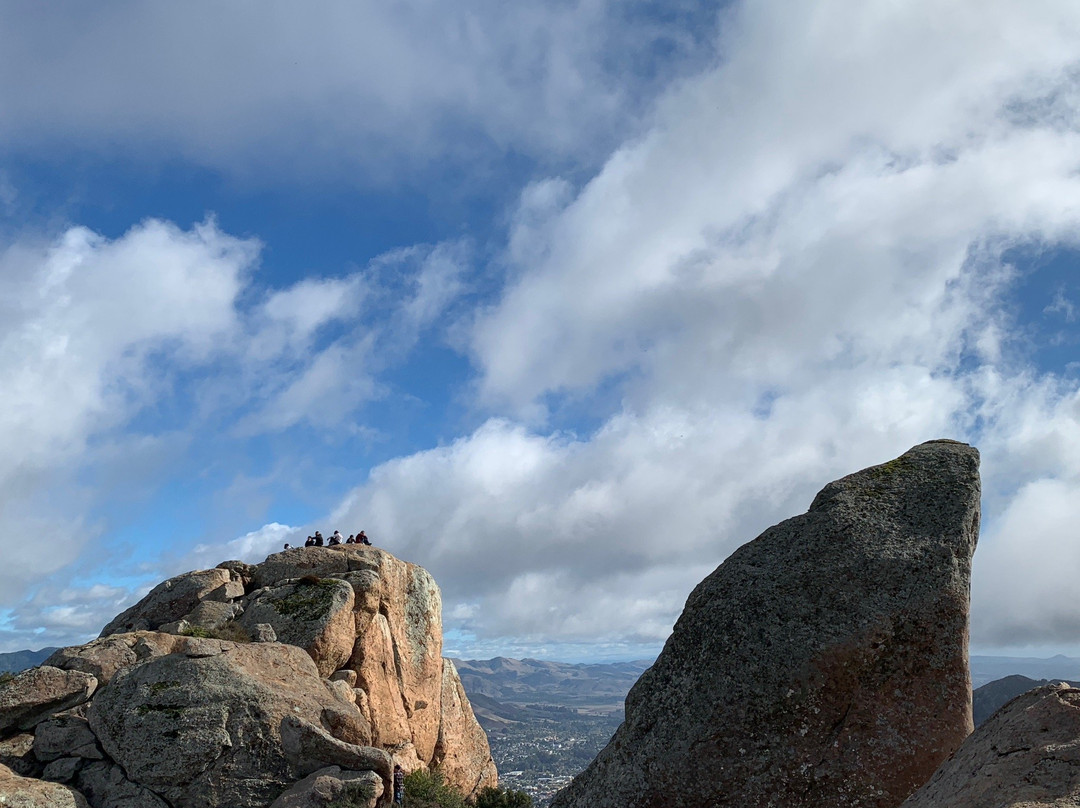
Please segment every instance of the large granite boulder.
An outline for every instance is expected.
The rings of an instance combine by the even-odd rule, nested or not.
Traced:
[[[34,730],[33,753],[37,760],[43,763],[48,763],[63,757],[72,757],[93,760],[102,760],[104,755],[85,717],[68,713],[52,717],[38,724]]]
[[[357,687],[365,692],[372,716],[373,731],[383,745],[400,747],[411,746],[417,758],[425,763],[432,761],[443,717],[441,707],[442,679],[442,645],[441,594],[430,574],[421,567],[403,562],[385,551],[356,545],[347,550],[353,570],[343,576],[356,590],[355,632],[357,640],[349,667],[357,673]],[[459,787],[466,785],[448,777],[448,781]]]
[[[344,770],[336,766],[321,769],[300,781],[281,795],[269,808],[331,808],[338,806],[353,808],[374,808],[383,792],[383,783],[375,773],[368,771],[360,772]]]
[[[355,597],[353,589],[347,582],[332,578],[321,579],[311,576],[275,586],[270,586],[252,593],[238,622],[253,634],[258,624],[268,624],[272,626],[278,641],[304,648],[310,654],[322,676],[329,677],[349,660],[356,640],[353,608]]]
[[[0,806],[7,808],[89,808],[88,804],[83,796],[76,791],[64,785],[20,776],[0,763]]]
[[[76,773],[75,780],[79,792],[85,796],[93,808],[169,808],[168,804],[150,790],[128,780],[120,766],[106,761],[85,763]]]
[[[980,726],[950,759],[943,764],[928,782],[903,804],[903,808],[942,808],[947,805],[968,808],[1062,808],[1080,805],[1080,689],[1060,683],[1035,688],[1012,700]]]
[[[434,757],[434,764],[447,780],[454,783],[468,797],[474,797],[486,787],[497,786],[497,769],[489,749],[485,733],[476,719],[453,662],[444,658],[442,682],[442,710],[443,718]]]
[[[661,655],[628,694],[623,725],[590,767],[556,797],[552,808],[696,808],[707,805],[801,808],[891,808],[905,801],[963,741],[972,728],[967,650],[970,566],[979,528],[980,484],[976,449],[951,441],[935,441],[915,447],[897,459],[832,482],[819,493],[807,513],[778,524],[735,552],[693,591]]]
[[[100,636],[105,637],[114,634],[145,630],[153,630],[183,618],[205,599],[218,599],[226,593],[228,585],[236,574],[226,569],[215,569],[189,572],[167,580],[153,588],[144,598],[112,620],[102,631]]]
[[[42,666],[21,672],[11,679],[0,684],[0,736],[32,728],[38,723],[53,714],[85,702],[94,692],[98,683],[94,676],[78,671],[67,671],[48,666]]]
[[[354,704],[341,701],[320,677],[311,658],[300,648],[282,644],[243,644],[206,640],[186,653],[156,658],[121,672],[95,698],[88,712],[89,723],[110,759],[121,766],[128,779],[164,798],[174,808],[264,808],[300,775],[290,765],[283,747],[280,728],[284,718],[296,716],[321,727],[348,743],[362,742],[370,730]]]
[[[185,643],[187,638],[168,633],[142,630],[134,632],[114,634],[97,639],[80,646],[74,646],[58,649],[43,664],[66,670],[80,671],[93,675],[98,681],[100,686],[107,684],[117,672],[151,658],[172,653]]]

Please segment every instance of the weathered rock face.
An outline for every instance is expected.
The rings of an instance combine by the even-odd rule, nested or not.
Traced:
[[[694,590],[660,657],[629,692],[625,722],[591,766],[557,797],[552,808],[629,808],[724,805],[746,808],[890,807],[900,805],[957,748],[972,729],[967,651],[970,564],[979,528],[978,452],[965,444],[935,441],[915,447],[900,458],[832,482],[818,494],[808,513],[780,523],[738,550]]]
[[[204,600],[220,600],[226,596],[227,586],[232,580],[232,573],[224,568],[187,573],[162,582],[136,604],[119,615],[104,628],[100,636],[105,637],[117,633],[156,629],[166,624],[181,620]]]
[[[1007,704],[985,722],[935,774],[930,780],[903,804],[903,808],[940,808],[944,806],[963,806],[967,808],[1062,808],[1080,805],[1080,690],[1065,684],[1050,684],[1027,692]]]
[[[174,808],[267,805],[297,776],[288,763],[281,739],[281,721],[296,715],[329,728],[352,743],[366,742],[367,724],[353,704],[340,701],[319,676],[311,657],[292,645],[243,644],[206,640],[204,649],[160,657],[119,673],[92,703],[88,715],[90,725],[110,759],[122,767],[128,778],[165,798]]]
[[[0,685],[0,736],[12,729],[28,730],[54,713],[85,702],[94,692],[98,683],[94,676],[76,671],[66,671],[47,666],[43,666],[22,672],[9,681]]]
[[[497,785],[497,771],[493,760],[485,754],[486,738],[475,717],[453,662],[447,659],[443,661],[442,690],[443,719],[435,752],[435,761],[439,769],[450,782],[467,784],[463,790],[471,794],[479,793],[483,788]]]
[[[268,587],[253,593],[247,601],[240,623],[252,633],[259,624],[272,624],[278,641],[301,647],[311,655],[323,677],[329,677],[349,660],[356,637],[354,631],[353,608],[355,598],[353,589],[347,582],[332,578],[325,578]]]
[[[67,786],[19,776],[0,763],[0,804],[7,808],[90,808],[83,796]]]
[[[57,650],[43,666],[0,686],[0,757],[23,773],[74,785],[95,808],[261,808],[323,804],[326,797],[344,804],[383,805],[391,799],[390,777],[395,761],[407,769],[443,765],[449,782],[469,794],[497,777],[486,740],[459,685],[447,687],[443,673],[440,593],[429,573],[373,547],[299,548],[270,556],[262,565],[227,562],[214,570],[190,572],[164,582],[107,626],[100,638],[83,646]]]

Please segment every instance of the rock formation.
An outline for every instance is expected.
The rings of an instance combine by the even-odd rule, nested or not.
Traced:
[[[167,580],[107,625],[100,638],[86,645],[58,650],[41,666],[0,685],[0,804],[90,806],[94,808],[296,808],[328,804],[365,807],[389,803],[393,762],[409,769],[438,766],[449,782],[470,795],[496,782],[496,772],[485,737],[449,662],[442,659],[441,596],[428,572],[373,547],[351,546],[296,549],[276,554],[257,566],[234,561]]]
[[[1080,690],[1063,683],[1040,686],[1016,698],[988,719],[933,776],[930,781],[904,802],[903,808],[943,808],[948,805],[969,808],[1058,808],[1080,805]]]
[[[643,674],[626,699],[625,722],[595,761],[555,798],[552,808],[652,808],[716,806],[807,808],[889,808],[900,805],[962,742],[972,728],[967,646],[970,565],[978,534],[980,487],[977,450],[954,441],[936,441],[916,446],[897,459],[832,482],[819,493],[807,513],[774,526],[736,552],[696,587],[657,662]]]

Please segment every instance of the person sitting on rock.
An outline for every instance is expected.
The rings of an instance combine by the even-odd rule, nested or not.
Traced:
[[[314,537],[309,535],[306,540],[304,546],[307,547],[315,546],[315,541]]]
[[[285,543],[283,549],[285,550],[289,550],[291,546],[289,543]]]
[[[367,536],[366,537],[365,531],[362,530],[357,534],[356,543],[362,544],[367,546],[371,546],[371,543]]]
[[[314,538],[315,546],[320,546],[318,547],[324,546],[324,540],[320,531],[316,531]]]
[[[335,530],[328,542],[329,546],[334,546],[339,545],[343,543],[343,538],[339,531]]]

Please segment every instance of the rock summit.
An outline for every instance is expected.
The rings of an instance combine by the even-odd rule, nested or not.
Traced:
[[[736,551],[694,589],[657,662],[645,672],[627,697],[624,723],[594,762],[556,797],[552,808],[699,808],[704,805],[749,808],[894,808],[925,782],[973,729],[967,649],[970,569],[980,521],[979,453],[972,447],[950,440],[920,444],[896,459],[831,482],[815,498],[808,512],[780,523]]]
[[[287,549],[254,566],[236,560],[167,580],[107,625],[98,640],[57,651],[41,666],[0,685],[0,796],[15,795],[23,806],[90,806],[94,808],[276,808],[328,804],[372,808],[390,803],[392,767],[438,769],[466,796],[498,781],[487,740],[476,721],[452,663],[442,658],[441,595],[429,573],[374,547],[349,546]]]

